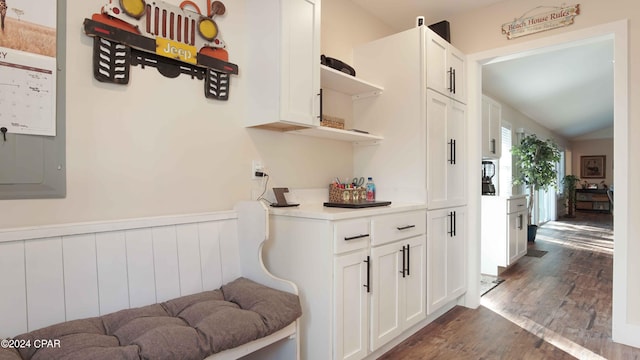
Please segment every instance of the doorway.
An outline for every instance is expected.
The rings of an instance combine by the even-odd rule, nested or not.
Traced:
[[[530,55],[541,49],[548,51],[561,48],[567,44],[592,41],[596,39],[610,38],[614,40],[614,56],[616,60],[614,66],[615,99],[614,104],[614,151],[616,190],[626,194],[628,187],[628,180],[625,176],[628,162],[628,142],[626,134],[628,133],[628,82],[627,78],[628,56],[628,46],[627,21],[623,20],[586,29],[578,30],[518,44],[474,54],[468,56],[469,92],[469,110],[470,118],[480,118],[481,110],[482,78],[482,66],[499,58]],[[613,225],[616,230],[616,246],[614,251],[613,302],[613,312],[612,329],[614,341],[626,343],[632,345],[639,340],[627,335],[638,329],[636,326],[627,324],[628,294],[627,255],[623,250],[627,248],[628,238],[628,220],[625,211],[628,207],[627,199],[620,198],[616,205],[617,210]],[[480,242],[479,236],[481,228],[480,201],[480,191],[471,178],[469,185],[469,210],[472,216],[469,216],[469,233],[478,235],[469,237],[469,277],[468,295],[464,302],[467,307],[478,307],[480,299],[478,286],[480,275]],[[482,130],[480,122],[471,122],[468,130],[469,140],[469,174],[474,172],[473,164],[481,163],[481,136]]]

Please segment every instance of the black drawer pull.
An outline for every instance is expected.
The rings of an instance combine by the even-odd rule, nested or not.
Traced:
[[[362,235],[358,235],[350,237],[345,237],[344,240],[347,241],[363,238],[367,237],[370,235],[368,234],[360,234]]]
[[[406,230],[411,228],[415,228],[416,225],[406,225],[408,226],[398,227],[397,226],[397,230]]]
[[[371,263],[370,256],[367,256],[367,259],[363,261],[366,263],[367,263],[367,270],[366,285],[362,285],[366,288],[367,288],[367,293],[369,293],[371,292],[370,275],[370,269]]]

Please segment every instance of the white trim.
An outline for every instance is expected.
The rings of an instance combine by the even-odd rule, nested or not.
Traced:
[[[510,58],[517,58],[541,52],[553,50],[569,46],[576,46],[607,38],[614,40],[614,160],[616,164],[614,171],[616,191],[621,194],[628,194],[629,135],[628,50],[628,20],[624,19],[579,30],[567,32],[551,36],[476,53],[468,56],[469,118],[480,118],[481,110],[478,103],[482,93],[482,65]],[[618,196],[616,200],[616,214],[614,221],[616,244],[614,251],[613,290],[613,309],[612,326],[613,340],[636,347],[640,347],[640,335],[639,326],[627,323],[629,302],[627,289],[629,285],[628,270],[628,229],[629,225],[628,212],[629,203],[625,196]],[[468,238],[470,270],[468,274],[470,281],[479,276],[480,250],[480,207],[479,202],[480,194],[475,179],[470,178],[468,186],[469,195]],[[481,154],[480,130],[479,125],[468,126],[468,149],[470,173],[475,170],[477,154]],[[479,306],[479,293],[474,292],[471,283],[465,301],[465,306],[474,307]]]
[[[238,359],[279,341],[289,337],[293,338],[296,337],[297,320],[282,329],[265,337],[254,340],[241,346],[213,354],[203,360],[231,360]]]
[[[93,222],[50,225],[30,227],[16,228],[0,230],[0,243],[5,242],[25,240],[30,239],[54,237],[124,230],[162,226],[183,224],[236,219],[238,214],[234,211],[219,211],[221,212],[196,214],[176,215],[155,217]]]

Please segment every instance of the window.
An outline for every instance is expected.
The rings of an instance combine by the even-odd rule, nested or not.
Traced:
[[[559,161],[556,165],[557,177],[557,194],[561,196],[564,192],[564,186],[563,181],[565,174],[565,157],[566,155],[565,150],[561,149],[560,154],[560,159]]]
[[[503,196],[507,196],[512,195],[512,176],[513,163],[511,151],[512,143],[512,134],[511,125],[503,120],[501,130],[501,157],[498,162],[498,180],[497,193]]]

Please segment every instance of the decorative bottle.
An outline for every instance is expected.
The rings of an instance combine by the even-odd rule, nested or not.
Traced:
[[[369,201],[375,201],[375,194],[376,190],[375,185],[372,179],[372,177],[368,177],[368,180],[366,184],[366,200]]]

